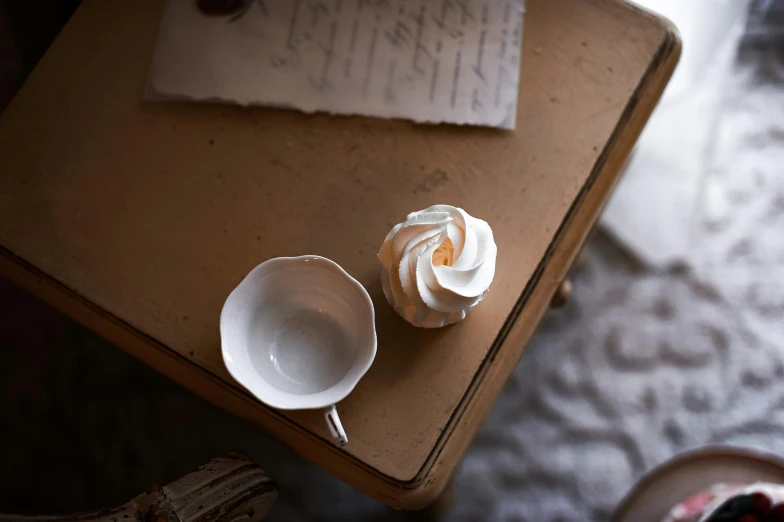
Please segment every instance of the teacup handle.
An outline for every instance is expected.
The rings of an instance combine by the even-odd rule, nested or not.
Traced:
[[[326,409],[324,414],[330,432],[338,445],[343,446],[348,443],[348,439],[338,415],[335,404]]]

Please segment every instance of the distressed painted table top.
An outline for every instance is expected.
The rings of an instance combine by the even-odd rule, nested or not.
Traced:
[[[291,111],[204,104],[146,102],[142,100],[163,1],[85,0],[0,119],[0,269],[9,276],[183,385],[284,440],[302,455],[372,496],[396,507],[422,507],[440,492],[515,364],[608,195],[625,160],[676,64],[680,45],[670,24],[616,0],[529,0],[525,23],[517,130],[512,132],[470,127],[416,125],[404,121],[303,114]],[[333,447],[319,412],[278,412],[259,403],[230,378],[221,360],[218,321],[223,300],[251,268],[270,257],[315,254],[334,259],[369,290],[377,312],[378,356],[369,372],[339,409],[351,442],[344,448]],[[389,228],[409,213],[436,203],[454,204],[491,223],[499,249],[496,278],[486,299],[463,322],[437,331],[410,327],[387,305],[380,288],[377,252]]]

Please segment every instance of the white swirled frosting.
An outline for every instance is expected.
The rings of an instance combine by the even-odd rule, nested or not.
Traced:
[[[485,221],[472,217],[462,209],[447,205],[435,205],[427,209],[409,214],[404,222],[394,226],[387,236],[378,254],[382,266],[381,283],[386,298],[399,315],[415,326],[429,328],[440,327],[464,319],[468,312],[482,300],[494,278],[497,250],[491,228]]]

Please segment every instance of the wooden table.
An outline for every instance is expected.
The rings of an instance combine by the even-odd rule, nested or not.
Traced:
[[[163,1],[85,0],[0,119],[0,271],[184,386],[285,441],[301,455],[377,499],[398,508],[420,508],[439,495],[519,357],[612,188],[626,158],[674,69],[681,45],[671,24],[616,0],[529,0],[525,24],[517,131],[418,125],[403,121],[301,114],[291,111],[179,103],[146,103],[142,99]],[[220,356],[218,317],[225,297],[253,266],[274,256],[320,254],[336,261],[368,288],[377,310],[378,354],[372,369],[339,408],[351,441],[344,449],[333,446],[319,412],[277,412],[258,402],[229,377]],[[496,277],[488,297],[463,323],[437,330],[417,330],[401,320],[382,298],[376,254],[389,228],[411,211],[442,202],[459,206],[491,223],[499,249]]]

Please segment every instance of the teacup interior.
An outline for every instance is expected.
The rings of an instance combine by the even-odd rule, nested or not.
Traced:
[[[314,394],[329,389],[341,381],[374,341],[372,327],[373,319],[362,292],[348,277],[333,266],[313,262],[291,265],[272,271],[256,283],[254,305],[248,317],[246,341],[248,357],[259,377],[281,392],[296,395]]]

